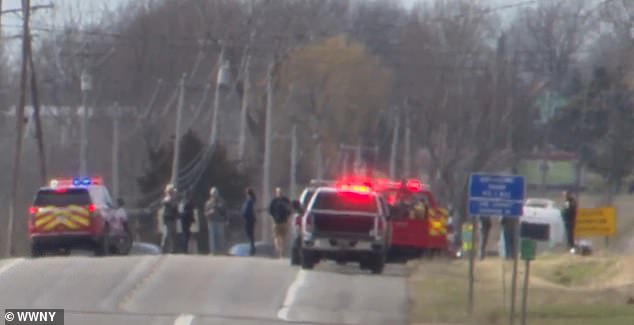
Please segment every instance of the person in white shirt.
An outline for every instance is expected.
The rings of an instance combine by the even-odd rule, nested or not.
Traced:
[[[114,223],[118,230],[125,230],[129,232],[130,230],[128,226],[128,217],[126,211],[124,207],[125,202],[122,198],[118,198],[117,201],[117,208],[114,214],[115,221]]]

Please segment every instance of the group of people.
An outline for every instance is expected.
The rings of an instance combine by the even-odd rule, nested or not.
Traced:
[[[163,234],[161,246],[164,253],[176,253],[178,240],[177,229],[177,223],[180,219],[183,235],[182,246],[184,251],[188,252],[189,243],[191,238],[191,226],[195,222],[194,211],[190,192],[179,198],[173,185],[169,184],[166,188],[161,208],[163,225]],[[213,186],[209,192],[209,197],[204,206],[203,215],[207,222],[209,235],[210,249],[213,254],[221,254],[225,252],[226,246],[226,235],[229,218],[227,211],[226,202],[221,196],[217,188]],[[293,211],[299,209],[291,203],[290,199],[283,194],[282,188],[275,188],[276,195],[270,202],[268,211],[273,223],[272,230],[276,252],[280,258],[284,255],[288,230],[288,222]],[[255,228],[257,216],[255,191],[250,187],[245,190],[245,198],[241,207],[240,213],[245,225],[245,233],[250,245],[250,255],[254,256],[256,252],[255,239]]]
[[[566,243],[567,247],[573,255],[576,251],[575,244],[575,237],[574,230],[576,222],[577,206],[577,202],[574,196],[569,191],[563,191],[563,197],[564,201],[561,211],[561,215],[565,231]],[[502,218],[501,222],[503,233],[505,254],[507,259],[514,259],[516,250],[514,238],[517,234],[515,232],[516,230],[514,220],[507,218]],[[480,216],[480,245],[479,249],[480,253],[480,258],[483,259],[486,255],[486,248],[490,231],[492,226],[492,222],[491,217],[485,216]]]

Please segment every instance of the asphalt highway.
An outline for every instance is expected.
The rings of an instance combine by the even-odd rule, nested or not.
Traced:
[[[238,325],[301,324],[380,324],[399,325],[408,323],[408,299],[406,283],[407,268],[402,265],[389,265],[383,275],[373,275],[359,270],[356,264],[342,266],[326,262],[309,271],[290,266],[287,260],[239,257],[218,257],[194,255],[139,255],[118,257],[64,256],[33,259],[25,258],[0,260],[0,308],[61,308],[65,310],[65,324],[133,324],[188,325],[234,324]]]

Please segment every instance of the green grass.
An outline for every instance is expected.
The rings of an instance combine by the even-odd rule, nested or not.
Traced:
[[[599,277],[607,273],[616,265],[617,261],[614,259],[609,259],[607,260],[596,260],[573,263],[561,263],[554,265],[536,265],[535,268],[536,274],[548,281],[561,285],[568,286],[583,286],[591,284],[593,282]]]
[[[574,163],[570,161],[552,161],[548,163],[550,167],[546,175],[546,181],[547,185],[573,184],[575,179],[575,172]],[[518,167],[519,173],[524,176],[528,184],[541,184],[541,172],[540,168],[541,160],[522,160]]]
[[[423,262],[410,278],[411,310],[411,319],[413,324],[449,323],[454,324],[508,324],[509,319],[510,283],[511,263],[505,262],[505,276],[502,277],[502,262],[496,259],[476,263],[476,274],[473,317],[467,314],[468,290],[468,265],[464,260],[449,263],[431,262]],[[527,315],[529,324],[552,325],[604,324],[613,325],[634,325],[634,306],[626,304],[627,299],[634,294],[634,287],[592,289],[577,287],[583,283],[589,283],[592,277],[600,278],[608,275],[616,260],[606,259],[588,267],[584,259],[567,256],[553,257],[549,256],[545,259],[536,260],[534,270],[541,267],[548,274],[557,274],[558,269],[572,279],[569,285],[560,287],[556,282],[550,282],[532,270],[531,283],[529,287]],[[520,317],[522,282],[524,270],[520,266],[518,279],[517,316]],[[569,270],[563,271],[561,265],[570,265]]]

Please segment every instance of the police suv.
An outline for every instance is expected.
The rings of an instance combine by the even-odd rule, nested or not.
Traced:
[[[125,255],[129,253],[132,243],[132,236],[126,220],[119,215],[113,205],[108,191],[100,178],[76,178],[72,179],[53,179],[48,186],[40,188],[37,192],[32,205],[29,209],[28,230],[32,256],[37,257],[43,255],[49,251],[57,251],[62,250],[68,253],[72,248],[83,248],[93,250],[96,255],[107,255],[113,253]]]

